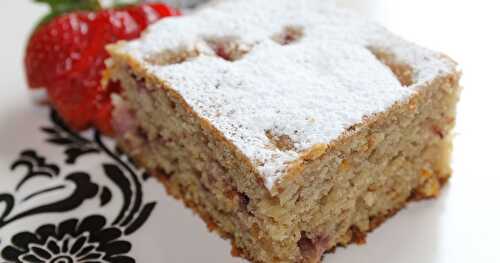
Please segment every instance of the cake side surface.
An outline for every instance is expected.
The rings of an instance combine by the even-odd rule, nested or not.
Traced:
[[[181,100],[158,87],[154,79],[130,73],[129,67],[126,63],[117,75],[127,91],[122,96],[131,118],[135,118],[133,126],[123,130],[120,142],[125,151],[136,159],[165,184],[169,193],[181,199],[203,217],[211,229],[217,230],[220,234],[233,240],[236,252],[256,262],[318,262],[321,255],[326,251],[353,241],[362,241],[364,234],[375,227],[385,217],[403,207],[409,198],[435,197],[450,174],[448,159],[456,102],[459,92],[457,75],[450,75],[438,78],[430,85],[411,97],[407,103],[394,106],[390,110],[354,127],[352,133],[328,148],[321,156],[301,164],[301,173],[277,185],[278,195],[272,196],[264,185],[256,171],[244,165],[222,139],[193,112],[186,111]],[[116,118],[123,125],[123,117]]]
[[[249,8],[261,4],[259,0],[247,1],[228,1],[200,11],[187,17],[162,21],[152,27],[140,40],[114,46],[110,49],[113,54],[129,57],[137,71],[143,71],[155,76],[160,82],[176,91],[191,109],[208,122],[242,153],[261,175],[267,188],[272,191],[275,184],[287,173],[291,163],[332,143],[345,133],[346,129],[377,113],[383,112],[398,102],[403,102],[436,77],[452,73],[455,67],[454,63],[438,54],[408,43],[389,33],[383,28],[348,12],[336,9],[330,1],[266,1],[265,8]],[[407,67],[390,67],[390,63],[403,65]],[[393,71],[402,68],[403,72]]]

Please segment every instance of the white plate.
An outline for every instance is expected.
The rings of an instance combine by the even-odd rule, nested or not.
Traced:
[[[89,255],[99,258],[101,262],[119,262],[178,263],[209,262],[228,263],[245,261],[230,256],[230,244],[207,231],[204,223],[178,202],[165,195],[163,188],[153,179],[145,177],[122,156],[115,152],[112,140],[99,137],[91,131],[80,134],[69,134],[51,115],[48,109],[34,104],[24,82],[22,58],[24,44],[32,26],[44,9],[27,1],[5,0],[0,11],[1,44],[0,57],[0,255],[27,255],[34,253],[47,256],[43,251],[53,251],[63,247],[66,239],[69,247],[89,248],[79,258]],[[498,250],[500,231],[500,174],[498,170],[500,142],[499,84],[497,80],[500,42],[496,36],[500,24],[495,1],[484,1],[481,5],[472,1],[351,0],[340,2],[377,19],[399,34],[427,46],[444,51],[460,62],[465,73],[462,84],[466,87],[460,105],[453,166],[455,173],[439,199],[412,204],[368,236],[368,243],[363,246],[351,246],[326,256],[323,262],[387,262],[451,262],[500,262]],[[76,153],[77,145],[90,151],[72,160],[67,160]]]

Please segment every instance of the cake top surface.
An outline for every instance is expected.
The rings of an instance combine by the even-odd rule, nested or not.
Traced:
[[[235,0],[220,2],[183,17],[165,19],[150,27],[141,39],[116,46],[114,52],[126,54],[138,62],[148,74],[152,74],[179,93],[200,117],[205,118],[242,152],[256,167],[269,191],[287,172],[288,165],[314,146],[332,143],[353,125],[362,122],[363,118],[386,110],[397,102],[403,102],[421,87],[439,75],[453,71],[453,62],[441,58],[439,54],[406,42],[391,34],[384,28],[347,11],[336,8],[333,0]],[[388,54],[398,63],[411,67],[411,83],[402,84],[388,66],[376,57],[378,51]]]

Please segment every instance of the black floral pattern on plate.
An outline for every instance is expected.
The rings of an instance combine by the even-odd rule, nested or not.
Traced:
[[[59,224],[50,223],[39,226],[34,232],[22,231],[12,236],[9,244],[5,244],[0,254],[7,262],[36,262],[67,263],[74,262],[91,263],[100,262],[121,263],[136,262],[128,254],[133,246],[127,239],[147,221],[154,209],[156,202],[144,202],[143,182],[149,178],[144,172],[140,176],[128,158],[116,149],[110,149],[103,141],[99,132],[94,130],[91,136],[84,136],[70,130],[58,116],[55,111],[51,111],[50,118],[52,126],[40,128],[47,137],[46,141],[49,145],[63,147],[65,166],[71,167],[87,156],[92,155],[102,155],[101,172],[119,191],[112,192],[107,185],[101,185],[93,181],[89,171],[75,171],[63,176],[61,167],[45,158],[38,150],[29,149],[22,151],[10,167],[12,171],[24,168],[25,174],[18,180],[13,192],[0,194],[0,225],[0,231],[15,222],[40,215],[57,213],[64,219],[68,213],[79,208],[85,202],[96,199],[101,207],[105,207],[115,198],[121,198],[121,206],[117,214],[109,218],[94,213],[82,218],[67,218]],[[40,178],[54,180],[54,183],[49,183],[36,190],[25,186]],[[49,195],[58,197],[48,203],[29,205],[32,201]],[[5,241],[0,234],[0,240]]]
[[[103,216],[97,215],[92,215],[81,220],[75,219],[69,219],[57,225],[51,224],[42,225],[34,233],[26,232],[22,232],[15,235],[12,239],[12,245],[6,247],[2,252],[3,259],[13,262],[37,262],[60,263],[92,263],[96,262],[125,263],[134,262],[134,259],[126,255],[131,250],[131,243],[120,239],[123,235],[121,229],[114,227],[106,227],[106,220]]]

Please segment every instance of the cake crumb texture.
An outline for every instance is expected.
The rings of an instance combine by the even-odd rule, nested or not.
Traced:
[[[231,239],[233,244],[233,254],[245,257],[254,262],[294,262],[317,263],[325,252],[352,243],[363,243],[366,234],[381,223],[388,216],[395,213],[410,200],[436,197],[451,174],[449,160],[456,102],[459,94],[458,76],[450,76],[437,79],[429,86],[411,98],[409,103],[394,108],[368,123],[361,124],[353,128],[353,134],[340,140],[333,149],[320,148],[321,156],[303,164],[299,173],[294,178],[285,180],[279,185],[277,195],[272,196],[256,172],[246,167],[235,157],[221,140],[202,124],[202,119],[193,118],[174,97],[159,89],[148,88],[145,82],[135,79],[124,69],[120,78],[125,85],[125,112],[131,112],[136,124],[119,139],[122,148],[164,184],[170,194],[181,199],[204,219],[209,229],[216,231],[223,237]],[[274,138],[286,146],[286,139]]]

